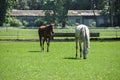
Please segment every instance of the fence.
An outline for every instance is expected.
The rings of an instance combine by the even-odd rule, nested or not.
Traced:
[[[28,29],[15,28],[11,27],[8,28],[4,27],[0,27],[0,37],[1,41],[3,38],[3,40],[8,39],[17,39],[26,40],[24,39],[28,40],[32,40],[30,39],[37,40],[39,39],[38,34],[38,29],[32,29],[34,28]],[[107,27],[104,27],[100,28],[90,28],[90,33],[98,33],[101,35],[98,37],[97,38],[120,38],[120,28],[118,27],[111,27],[105,28]],[[74,28],[70,29],[55,29],[54,32],[57,33],[74,33],[75,32]],[[74,39],[74,37],[69,37],[65,36],[67,37],[57,37],[54,39]],[[90,37],[92,38],[96,38],[97,37],[92,36],[94,37]]]

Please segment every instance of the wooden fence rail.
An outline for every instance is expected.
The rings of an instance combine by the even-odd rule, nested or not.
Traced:
[[[73,33],[56,33],[52,36],[55,37],[74,37],[76,35]],[[99,37],[100,35],[100,33],[90,33],[90,37]]]
[[[53,41],[55,37],[75,37],[75,33],[55,33],[52,37]],[[100,33],[90,33],[90,37],[100,37]]]

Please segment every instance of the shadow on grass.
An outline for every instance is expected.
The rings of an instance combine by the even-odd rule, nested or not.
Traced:
[[[43,52],[41,51],[29,51],[27,52],[34,53]]]
[[[70,57],[65,57],[62,59],[74,60],[82,60],[80,58]]]

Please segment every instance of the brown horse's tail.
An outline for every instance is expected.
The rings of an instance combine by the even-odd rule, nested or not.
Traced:
[[[38,30],[38,35],[40,35],[40,27]]]
[[[39,41],[40,39],[40,29],[39,27],[38,31]]]

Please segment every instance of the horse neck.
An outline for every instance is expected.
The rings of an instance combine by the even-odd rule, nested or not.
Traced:
[[[53,31],[53,26],[49,25],[48,28],[50,31],[50,32]]]

